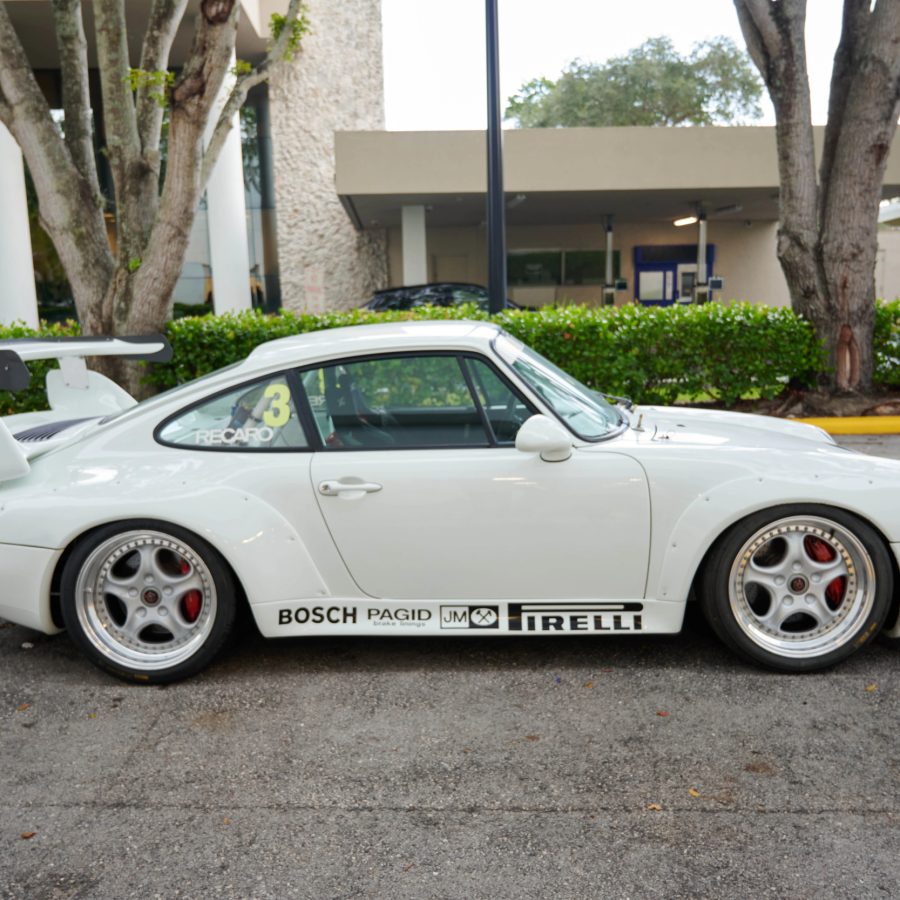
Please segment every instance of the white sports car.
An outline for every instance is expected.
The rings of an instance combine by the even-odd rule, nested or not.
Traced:
[[[634,635],[679,632],[689,597],[696,596],[717,635],[742,656],[776,669],[799,672],[832,665],[864,645],[890,620],[889,636],[900,637],[894,589],[900,546],[900,464],[843,450],[816,427],[749,415],[611,404],[493,325],[470,322],[421,322],[328,330],[279,340],[257,347],[245,361],[138,404],[110,381],[84,367],[83,355],[165,355],[163,339],[85,339],[0,342],[0,387],[17,388],[28,382],[23,360],[60,358],[46,385],[52,411],[7,417],[0,425],[0,617],[49,633],[65,628],[93,662],[116,675],[145,682],[171,681],[202,670],[225,644],[245,603],[263,635]]]

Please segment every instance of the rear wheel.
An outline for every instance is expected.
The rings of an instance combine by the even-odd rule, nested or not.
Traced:
[[[169,682],[193,675],[206,666],[226,642],[233,628],[236,610],[235,592],[229,573],[216,551],[200,538],[176,526],[150,521],[132,521],[105,526],[90,534],[75,549],[63,568],[61,586],[63,619],[73,640],[96,665],[122,678],[149,683]]]
[[[885,545],[871,527],[847,512],[821,506],[784,506],[750,516],[727,532],[713,551],[701,579],[701,604],[709,623],[723,641],[744,656],[772,668],[798,673],[828,667],[847,657],[873,637],[887,616],[892,596],[892,567]]]

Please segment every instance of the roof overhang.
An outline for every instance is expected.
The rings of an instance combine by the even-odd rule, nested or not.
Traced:
[[[6,7],[32,68],[40,70],[54,70],[59,68],[59,59],[50,0],[6,0]],[[269,23],[272,13],[284,13],[289,0],[241,0],[241,12],[238,24],[236,51],[238,57],[252,61],[260,59],[266,51],[269,34]],[[137,66],[140,60],[141,46],[153,0],[129,0],[125,5],[129,51],[132,65]],[[170,65],[176,67],[182,64],[189,54],[194,32],[194,22],[201,0],[190,0],[175,38],[170,55]],[[97,66],[93,0],[83,0],[82,6],[85,31],[88,47],[88,60],[91,67]]]
[[[701,206],[712,220],[773,221],[778,218],[779,181],[774,127],[622,128],[530,129],[504,131],[504,176],[508,225],[534,225],[596,223],[613,214],[619,222],[671,222]],[[486,156],[485,132],[337,132],[335,139],[337,192],[357,228],[398,225],[403,205],[425,204],[429,226],[472,226],[485,220]],[[884,196],[897,196],[900,192],[900,138],[887,165]],[[817,146],[821,146],[824,129],[816,129]]]

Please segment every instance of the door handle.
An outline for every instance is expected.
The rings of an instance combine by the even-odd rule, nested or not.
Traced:
[[[368,493],[374,493],[382,490],[382,485],[377,483],[369,482],[354,482],[332,481],[327,480],[320,483],[318,487],[319,493],[326,496],[337,496],[343,493],[359,492]]]

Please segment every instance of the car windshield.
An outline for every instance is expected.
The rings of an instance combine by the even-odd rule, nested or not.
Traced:
[[[503,333],[495,340],[495,347],[498,353],[571,430],[582,439],[595,441],[607,436],[623,422],[621,414],[603,398],[542,356],[507,334]]]

